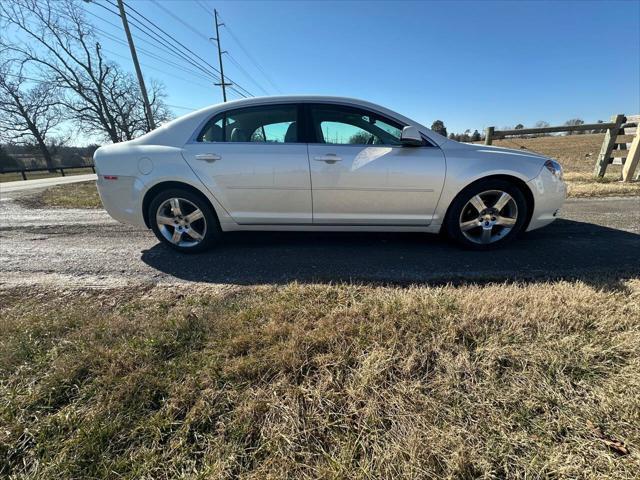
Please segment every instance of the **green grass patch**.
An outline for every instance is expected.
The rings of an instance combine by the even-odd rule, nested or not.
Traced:
[[[90,209],[103,208],[97,189],[95,181],[66,184],[51,187],[32,195],[18,198],[18,202],[24,206],[31,208],[48,208],[52,207],[65,208],[86,208]]]

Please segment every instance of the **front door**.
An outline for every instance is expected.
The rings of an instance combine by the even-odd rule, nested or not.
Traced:
[[[425,226],[431,222],[443,186],[445,175],[445,158],[439,147],[428,144],[416,147],[402,146],[400,138],[403,125],[374,113],[357,108],[334,105],[311,105],[309,109],[312,129],[315,140],[309,147],[313,205],[313,224]]]
[[[277,104],[266,106],[249,107],[233,110],[217,115],[209,121],[195,141],[184,146],[185,158],[196,174],[238,224],[310,224],[312,220],[311,191],[307,145],[298,141],[298,107],[294,104]]]

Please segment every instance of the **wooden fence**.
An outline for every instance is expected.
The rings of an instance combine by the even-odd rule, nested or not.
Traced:
[[[58,172],[58,170],[63,177],[67,175],[65,175],[65,170],[84,169],[90,168],[95,174],[95,168],[93,164],[88,165],[76,166],[63,166],[48,168],[30,168],[4,169],[0,169],[0,174],[11,173],[20,173],[23,180],[27,180],[27,173],[32,172],[50,172],[48,171]]]
[[[506,130],[495,130],[495,126],[486,128],[485,145],[491,145],[494,139],[500,139],[512,136],[566,132],[605,131],[605,137],[594,168],[594,176],[603,177],[609,164],[619,164],[623,165],[622,176],[623,181],[628,182],[633,180],[633,176],[640,162],[640,129],[637,125],[640,121],[640,115],[632,118],[637,121],[630,122],[622,113],[612,116],[611,122],[603,123],[535,128],[529,128]],[[629,133],[631,129],[635,129],[635,133]]]

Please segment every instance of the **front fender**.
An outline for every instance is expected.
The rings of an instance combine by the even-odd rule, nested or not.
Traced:
[[[479,146],[467,146],[463,144],[456,144],[463,147],[443,148],[447,163],[447,172],[441,196],[433,220],[434,224],[442,224],[449,206],[454,199],[464,188],[481,179],[494,176],[508,177],[516,179],[525,185],[539,174],[547,157],[524,154],[508,151],[502,152],[491,149],[475,148]]]

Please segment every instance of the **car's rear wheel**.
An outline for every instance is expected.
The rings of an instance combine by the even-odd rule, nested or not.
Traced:
[[[169,189],[159,193],[150,203],[148,215],[150,225],[154,233],[161,242],[178,251],[186,253],[197,253],[205,250],[218,240],[221,234],[220,228],[216,215],[208,201],[199,195],[184,189]]]
[[[449,237],[465,247],[476,250],[485,250],[499,247],[513,240],[523,229],[528,217],[528,207],[526,199],[522,191],[515,185],[507,181],[499,179],[487,179],[475,183],[463,190],[456,198],[452,204],[445,222],[446,231]]]

